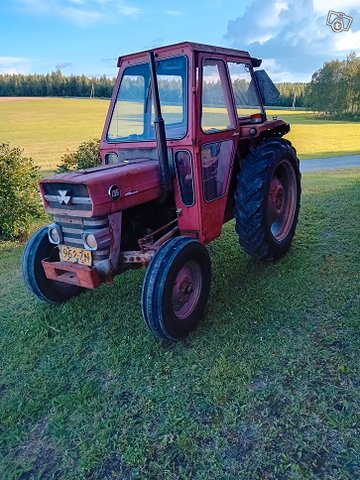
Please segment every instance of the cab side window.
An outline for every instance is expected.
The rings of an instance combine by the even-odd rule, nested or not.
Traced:
[[[222,60],[214,59],[205,59],[203,63],[202,96],[201,125],[202,130],[206,133],[213,133],[230,129],[235,128],[235,121],[232,102],[231,95],[228,83],[228,78],[226,66]]]
[[[251,70],[249,65],[245,63],[228,62],[228,68],[230,76],[236,107],[238,117],[243,118],[250,117],[250,115],[262,112],[257,95],[255,85],[251,75]]]

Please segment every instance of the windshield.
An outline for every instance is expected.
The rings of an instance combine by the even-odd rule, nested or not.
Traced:
[[[155,140],[154,115],[150,70],[148,63],[128,67],[124,71],[108,130],[107,137],[108,142],[143,141]],[[156,63],[157,76],[162,113],[164,119],[167,139],[179,139],[185,137],[187,130],[187,99],[186,90],[187,80],[186,57],[182,56],[160,61]]]

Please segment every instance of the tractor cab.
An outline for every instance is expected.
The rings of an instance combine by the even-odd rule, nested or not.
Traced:
[[[233,194],[241,156],[255,143],[275,129],[281,134],[288,132],[289,126],[280,120],[267,122],[263,99],[264,92],[274,97],[274,85],[266,75],[259,83],[254,68],[260,66],[261,61],[253,58],[246,52],[191,43],[183,43],[153,50],[154,76],[149,51],[118,58],[119,73],[101,140],[102,161],[106,165],[146,162],[155,159],[159,161],[165,195],[171,191],[178,213],[179,230],[206,243],[220,235],[223,223],[233,217],[234,209]],[[164,138],[156,137],[156,107],[160,112],[164,126]],[[154,82],[158,91],[158,101],[155,94]],[[157,153],[162,150],[165,154],[165,158]]]

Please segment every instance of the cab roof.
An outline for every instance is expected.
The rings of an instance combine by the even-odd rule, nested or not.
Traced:
[[[138,57],[144,57],[147,53],[152,51],[156,54],[157,53],[169,53],[172,51],[178,52],[179,50],[184,49],[196,52],[218,54],[226,56],[235,56],[243,58],[247,58],[251,60],[254,67],[260,66],[261,60],[250,56],[249,52],[243,50],[239,50],[230,48],[215,46],[204,44],[185,41],[178,43],[159,47],[141,51],[122,56],[118,58],[117,66],[119,67],[121,62],[125,58],[128,60],[132,60]]]

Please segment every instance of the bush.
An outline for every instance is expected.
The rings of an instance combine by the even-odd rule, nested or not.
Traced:
[[[55,172],[60,173],[98,166],[101,162],[100,151],[100,141],[94,139],[89,141],[82,143],[78,148],[76,152],[66,153],[61,158],[61,163]]]
[[[28,157],[24,157],[22,149],[16,147],[12,147],[7,143],[0,143],[0,233],[8,238],[18,238],[26,235],[34,219],[40,217],[42,213],[41,202],[38,189],[39,172],[32,159]]]

